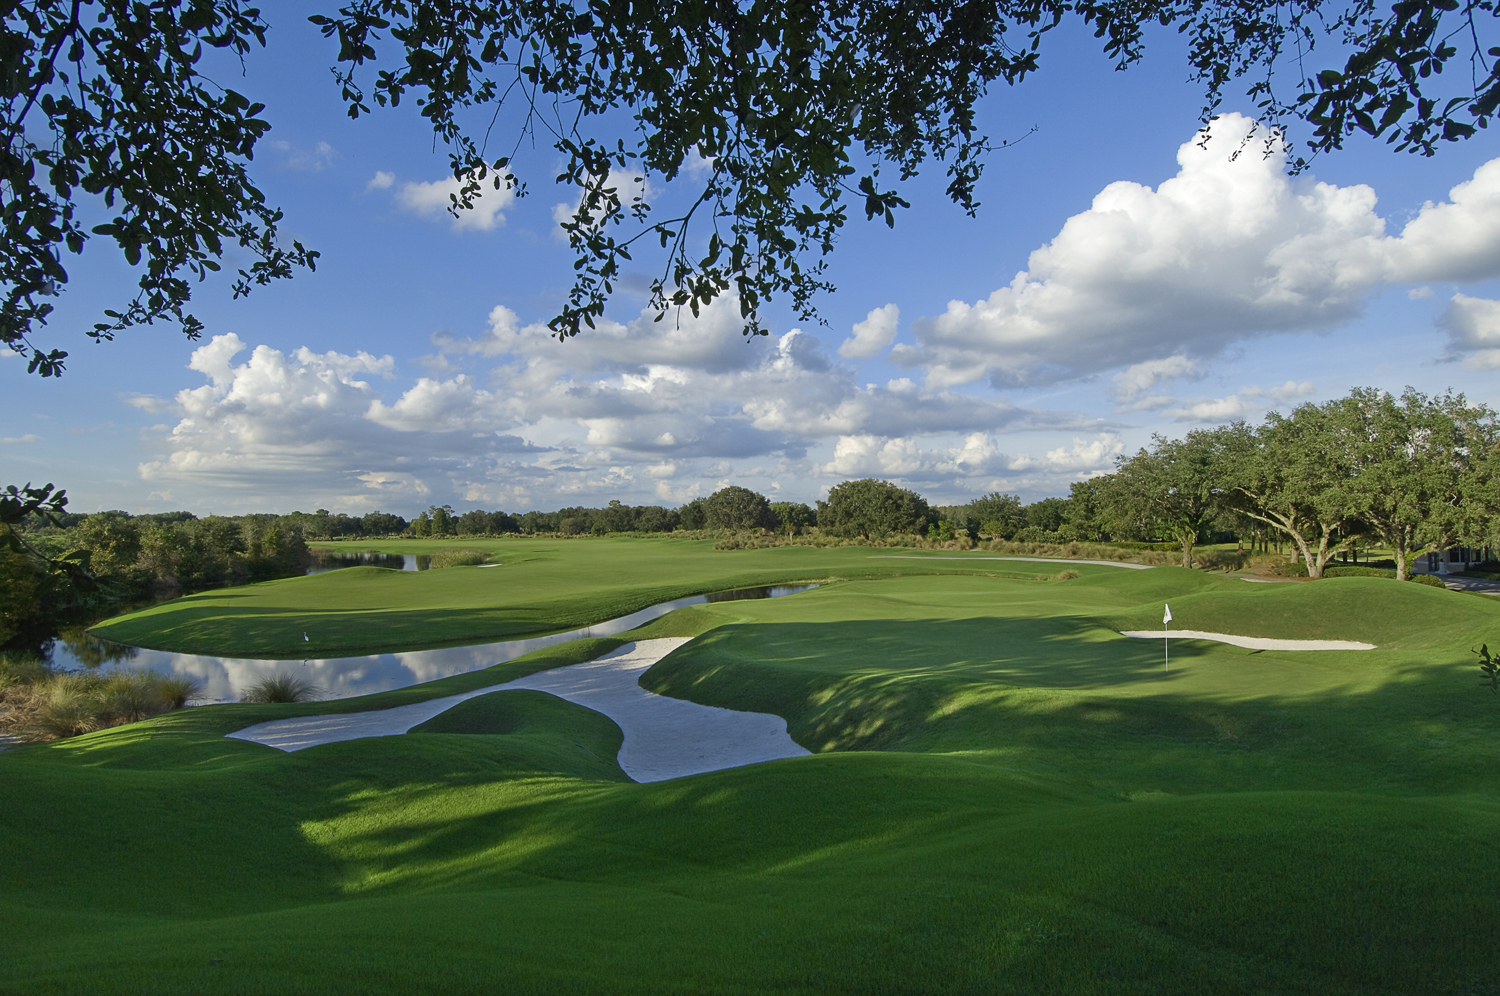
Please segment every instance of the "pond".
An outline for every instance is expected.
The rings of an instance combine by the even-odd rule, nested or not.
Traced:
[[[195,677],[203,683],[198,702],[236,702],[257,681],[277,671],[308,677],[321,689],[323,699],[345,698],[394,689],[491,666],[542,648],[585,637],[607,637],[623,633],[680,607],[731,600],[784,597],[817,587],[813,583],[737,589],[663,602],[616,619],[565,632],[526,639],[450,648],[337,658],[274,661],[173,653],[124,646],[85,635],[54,643],[51,656],[54,667],[69,669],[107,665],[128,669],[153,670],[165,674]]]
[[[372,566],[395,570],[410,571],[428,570],[430,566],[430,555],[401,555],[370,552],[356,553],[339,553],[313,549],[312,562],[306,572],[309,576],[355,566]]]

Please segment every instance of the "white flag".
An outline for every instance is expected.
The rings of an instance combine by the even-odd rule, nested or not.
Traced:
[[[1173,618],[1169,604],[1166,604],[1163,622],[1164,627],[1171,622]]]

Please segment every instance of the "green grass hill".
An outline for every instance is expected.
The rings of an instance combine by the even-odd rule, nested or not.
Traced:
[[[1489,926],[1500,889],[1500,698],[1480,685],[1470,645],[1500,642],[1500,603],[1373,577],[1263,586],[1169,567],[1140,572],[1082,565],[1072,581],[944,573],[858,578],[842,550],[795,564],[806,576],[851,578],[786,599],[713,603],[674,612],[625,637],[696,636],[644,675],[647,688],[712,705],[776,712],[813,755],[641,786],[625,779],[613,759],[621,731],[603,716],[535,692],[501,692],[473,699],[404,736],[344,742],[287,754],[222,735],[267,718],[394,705],[475,688],[596,655],[620,641],[582,641],[427,685],[332,703],[202,706],[92,735],[0,753],[0,992],[17,994],[636,993],[1392,994],[1494,993],[1500,957]],[[1157,628],[1167,599],[1178,627],[1292,638],[1365,639],[1379,649],[1362,652],[1259,652],[1203,641],[1177,642],[1165,672],[1159,642],[1121,638],[1119,627]],[[502,574],[505,569],[457,568],[432,575]],[[743,577],[775,574],[751,559]]]

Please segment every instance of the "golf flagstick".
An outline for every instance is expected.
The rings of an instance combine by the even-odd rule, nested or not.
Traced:
[[[1169,639],[1167,627],[1173,617],[1171,613],[1169,604],[1165,604],[1165,610],[1163,623],[1164,629],[1164,669],[1169,672]]]

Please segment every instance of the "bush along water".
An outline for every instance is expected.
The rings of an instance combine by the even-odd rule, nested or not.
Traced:
[[[256,681],[242,697],[241,701],[247,703],[290,703],[314,701],[322,696],[323,690],[309,678],[285,673],[276,673]]]
[[[154,672],[106,670],[56,671],[35,655],[7,652],[0,654],[0,732],[26,740],[43,741],[69,737],[134,722],[183,707],[201,693],[201,685],[195,678],[163,675]]]
[[[476,566],[484,564],[489,556],[482,550],[470,548],[443,548],[433,552],[430,557],[429,565],[431,569],[438,569],[463,566]]]

